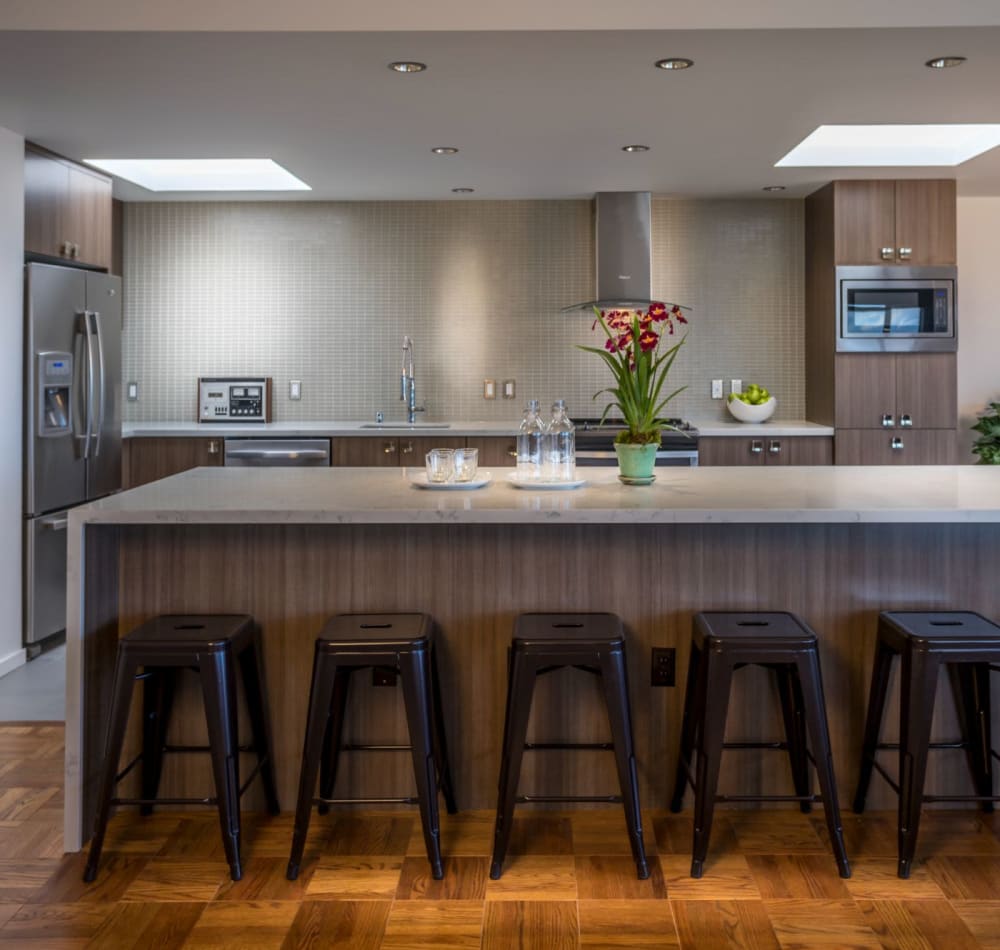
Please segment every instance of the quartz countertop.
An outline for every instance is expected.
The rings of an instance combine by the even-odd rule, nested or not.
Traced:
[[[420,423],[412,427],[400,422],[389,422],[376,426],[356,421],[333,421],[252,423],[144,422],[124,422],[122,428],[123,438],[162,437],[193,437],[216,438],[241,437],[332,437],[380,435],[503,437],[515,435],[519,422],[492,422],[460,421],[449,423],[446,428]],[[803,436],[833,436],[834,428],[802,420],[773,420],[759,424],[748,424],[735,421],[715,421],[692,419],[701,436],[780,437]]]
[[[571,491],[519,490],[507,482],[512,469],[494,469],[493,483],[479,490],[453,491],[422,490],[413,486],[408,477],[418,469],[386,468],[198,468],[73,509],[70,513],[71,530],[83,523],[136,524],[447,524],[470,523],[545,524],[812,523],[947,523],[1000,522],[1000,466],[823,466],[755,468],[670,468],[657,473],[657,482],[645,488],[621,485],[613,468],[578,470],[588,485]]]

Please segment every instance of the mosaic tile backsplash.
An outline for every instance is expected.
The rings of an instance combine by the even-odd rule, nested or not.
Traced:
[[[203,375],[267,375],[274,378],[274,416],[277,421],[367,420],[383,409],[387,420],[402,417],[399,387],[402,335],[413,337],[418,400],[429,419],[519,420],[525,400],[566,398],[573,415],[597,415],[604,404],[591,398],[610,378],[598,358],[575,349],[574,343],[600,343],[587,314],[561,315],[558,308],[594,296],[592,204],[585,200],[454,202],[333,202],[129,203],[125,208],[123,369],[125,379],[140,382],[140,402],[125,404],[127,421],[184,421],[196,419],[196,379]],[[779,416],[798,419],[804,415],[803,204],[794,200],[682,200],[655,198],[653,204],[653,295],[691,306],[689,337],[673,371],[677,386],[689,386],[673,403],[674,415],[725,419],[724,405],[710,398],[711,377],[765,384],[779,399]],[[482,399],[485,378],[517,380],[515,401]],[[290,379],[302,380],[302,401],[287,399]]]

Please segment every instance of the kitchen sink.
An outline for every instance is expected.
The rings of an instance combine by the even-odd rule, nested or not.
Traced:
[[[384,422],[382,423],[364,423],[359,427],[363,429],[396,429],[419,430],[426,429],[430,430],[451,428],[449,423],[433,423],[429,422],[408,424],[410,423],[402,423]]]

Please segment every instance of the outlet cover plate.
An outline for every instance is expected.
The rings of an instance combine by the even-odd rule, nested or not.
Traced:
[[[676,676],[676,652],[675,648],[653,647],[652,652],[651,675],[651,686],[657,686],[670,687],[675,686]]]

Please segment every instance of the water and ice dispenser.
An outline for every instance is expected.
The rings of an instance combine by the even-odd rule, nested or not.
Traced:
[[[73,376],[73,355],[68,352],[56,352],[49,351],[38,353],[38,436],[51,438],[72,435],[71,397]]]

